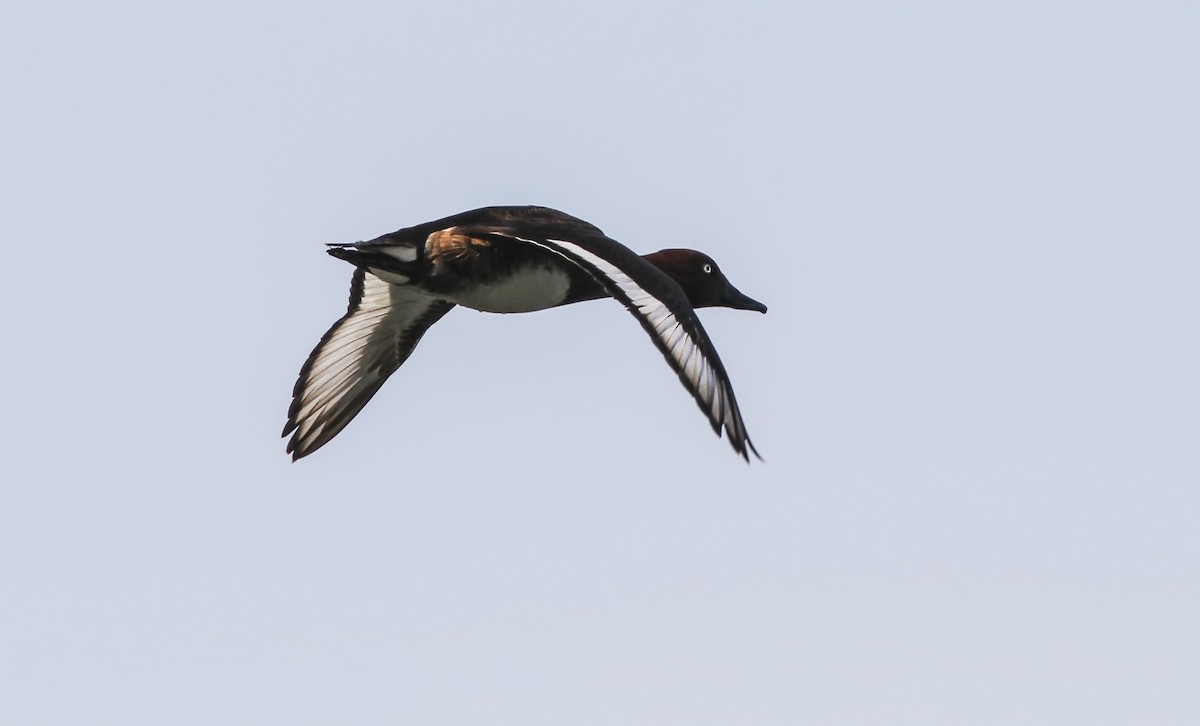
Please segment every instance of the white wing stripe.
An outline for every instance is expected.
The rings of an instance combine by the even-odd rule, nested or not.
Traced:
[[[360,368],[361,361],[370,345],[370,341],[362,341],[350,346],[344,346],[336,351],[334,355],[321,359],[319,363],[314,366],[309,378],[309,386],[316,387],[324,386],[331,380],[347,370]]]
[[[748,460],[747,450],[755,450],[746,435],[728,381],[705,352],[706,339],[697,321],[695,327],[701,337],[698,342],[689,326],[681,324],[672,309],[636,282],[621,268],[579,244],[560,239],[531,239],[507,233],[503,235],[553,252],[582,267],[594,276],[602,276],[606,288],[616,287],[618,292],[613,295],[624,302],[639,316],[686,386],[700,404],[718,436],[723,427],[736,451]]]
[[[725,392],[701,348],[676,318],[670,308],[639,285],[619,268],[601,257],[576,244],[563,240],[549,240],[552,244],[561,246],[598,270],[619,287],[639,313],[648,321],[670,356],[694,384],[696,392],[707,407],[710,420],[717,426],[723,425],[731,435],[738,433],[732,407],[727,406]]]
[[[306,363],[294,392],[285,434],[294,432],[288,449],[297,458],[309,454],[335,436],[359,411],[411,351],[426,329],[453,306],[417,290],[397,287],[371,274],[359,271],[352,289],[352,302],[347,314],[331,328]]]
[[[327,378],[310,382],[313,390],[302,399],[302,412],[307,412],[325,405],[332,400],[337,400],[345,390],[354,386],[362,374],[361,360],[348,365]]]
[[[369,332],[377,325],[378,321],[385,317],[389,311],[385,309],[380,311],[364,314],[346,323],[339,331],[340,334],[347,335],[352,333],[365,331]]]
[[[348,358],[352,358],[360,354],[363,349],[371,344],[370,336],[377,332],[373,329],[364,332],[355,337],[345,340],[340,340],[322,351],[321,356],[311,369],[310,374],[315,378],[323,374],[326,369]]]

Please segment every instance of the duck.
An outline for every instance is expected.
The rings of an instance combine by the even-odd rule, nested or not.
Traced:
[[[490,206],[401,229],[367,241],[328,244],[327,254],[353,265],[348,309],[320,340],[303,365],[293,389],[283,437],[290,437],[285,448],[294,462],[313,453],[336,437],[410,356],[427,330],[457,306],[493,313],[524,313],[603,298],[615,298],[633,314],[701,409],[719,438],[723,431],[735,452],[748,463],[750,453],[762,459],[751,441],[727,373],[695,310],[703,307],[722,307],[766,313],[767,307],[736,289],[709,255],[692,249],[672,248],[641,255],[605,235],[597,226],[561,211],[541,206]]]

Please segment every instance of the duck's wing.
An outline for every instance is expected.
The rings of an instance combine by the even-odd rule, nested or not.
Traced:
[[[283,436],[292,435],[286,447],[294,460],[307,456],[328,442],[354,418],[388,378],[409,356],[427,329],[454,307],[453,303],[426,295],[411,287],[392,285],[361,269],[356,269],[352,279],[348,311],[326,333],[303,365],[296,383]]]
[[[671,278],[628,248],[601,234],[582,229],[574,230],[560,226],[464,227],[468,234],[512,239],[548,250],[581,268],[636,317],[709,420],[718,437],[724,431],[735,452],[748,461],[750,451],[762,460],[749,437],[728,376],[715,348],[681,287]],[[563,231],[584,232],[568,238],[557,233]]]

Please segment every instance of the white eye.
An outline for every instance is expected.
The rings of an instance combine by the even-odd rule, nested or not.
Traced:
[[[706,263],[703,266],[703,272],[707,274],[711,274],[712,270],[712,266],[710,264]]]

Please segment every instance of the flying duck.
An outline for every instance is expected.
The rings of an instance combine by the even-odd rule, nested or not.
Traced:
[[[718,306],[766,313],[767,307],[737,290],[708,255],[689,249],[667,249],[641,256],[608,237],[594,225],[557,210],[535,206],[497,206],[473,210],[389,233],[370,241],[329,245],[328,254],[354,265],[347,313],[328,330],[304,363],[294,388],[283,436],[291,435],[286,448],[295,461],[316,451],[339,433],[411,354],[426,330],[457,305],[495,313],[527,312],[606,297],[616,298],[635,316],[705,414],[719,437],[723,429],[736,453],[749,462],[749,451],[760,457],[748,435],[725,369],[694,309]]]

